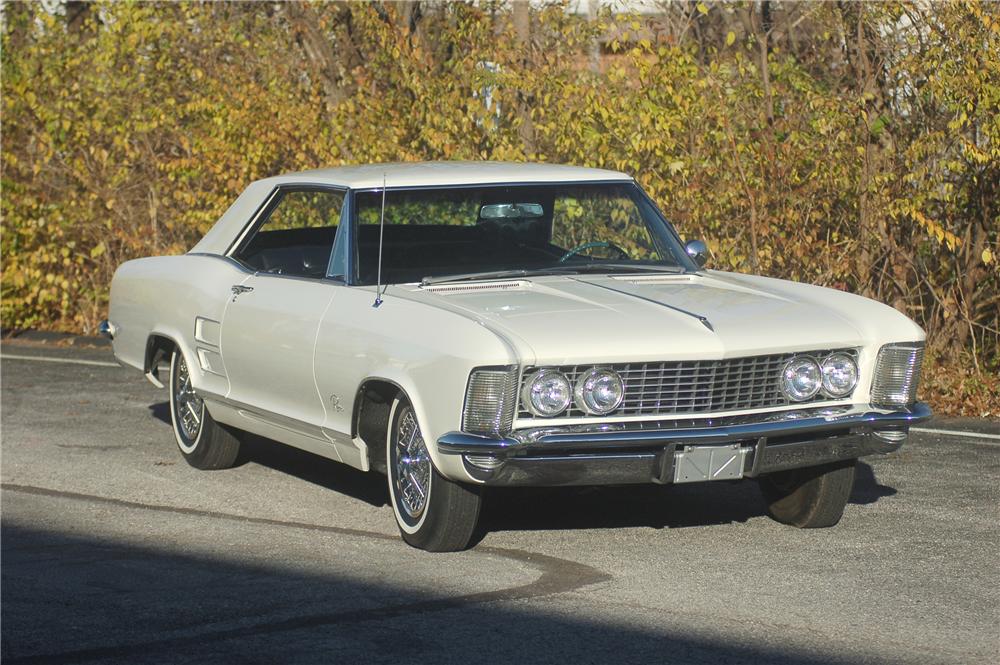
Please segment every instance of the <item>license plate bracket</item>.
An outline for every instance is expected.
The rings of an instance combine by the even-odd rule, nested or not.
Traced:
[[[676,452],[674,459],[674,484],[682,483],[742,479],[746,456],[749,450],[738,443],[733,444],[704,446],[690,446]]]

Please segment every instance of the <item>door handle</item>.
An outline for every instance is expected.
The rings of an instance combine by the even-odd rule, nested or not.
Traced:
[[[230,288],[233,294],[232,302],[235,302],[238,296],[245,293],[252,292],[254,289],[251,287],[240,285],[234,285]]]

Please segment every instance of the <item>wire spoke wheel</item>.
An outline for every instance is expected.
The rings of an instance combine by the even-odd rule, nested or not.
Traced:
[[[413,407],[405,397],[397,397],[391,408],[385,444],[389,495],[392,507],[401,536],[409,544],[424,550],[440,552],[461,550],[467,547],[474,536],[481,504],[481,488],[456,481],[442,475],[435,465]]]
[[[180,357],[174,384],[174,395],[177,412],[177,420],[183,435],[190,441],[196,441],[201,430],[204,413],[204,402],[193,390],[186,361]]]
[[[171,420],[175,440],[185,460],[195,468],[204,469],[221,469],[233,467],[240,452],[240,441],[233,431],[222,426],[214,420],[203,398],[195,392],[190,369],[182,352],[176,350],[172,353],[169,386]]]
[[[431,474],[431,463],[427,448],[412,410],[407,408],[398,420],[396,437],[395,466],[394,480],[402,508],[410,519],[419,519],[426,507],[429,495]]]

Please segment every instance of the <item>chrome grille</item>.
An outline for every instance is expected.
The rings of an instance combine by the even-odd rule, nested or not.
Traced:
[[[794,353],[775,354],[719,360],[679,361],[618,364],[609,365],[622,376],[625,387],[625,396],[621,407],[610,415],[619,416],[719,412],[807,404],[831,399],[821,394],[805,402],[792,402],[782,392],[780,386],[781,371],[786,362],[797,355],[808,355],[820,360],[834,352],[844,352],[857,359],[857,349],[833,349]],[[558,366],[574,386],[578,377],[596,365]],[[581,417],[587,415],[573,404],[563,417]],[[537,418],[521,407],[518,418]],[[527,381],[533,372],[530,368],[524,372]]]

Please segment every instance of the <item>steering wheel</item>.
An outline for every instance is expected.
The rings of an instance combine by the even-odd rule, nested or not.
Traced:
[[[630,259],[629,254],[625,250],[611,242],[605,241],[598,241],[585,243],[571,249],[564,254],[559,260],[560,263],[567,261],[567,260],[585,250],[599,247],[612,249],[619,253],[621,259]]]

